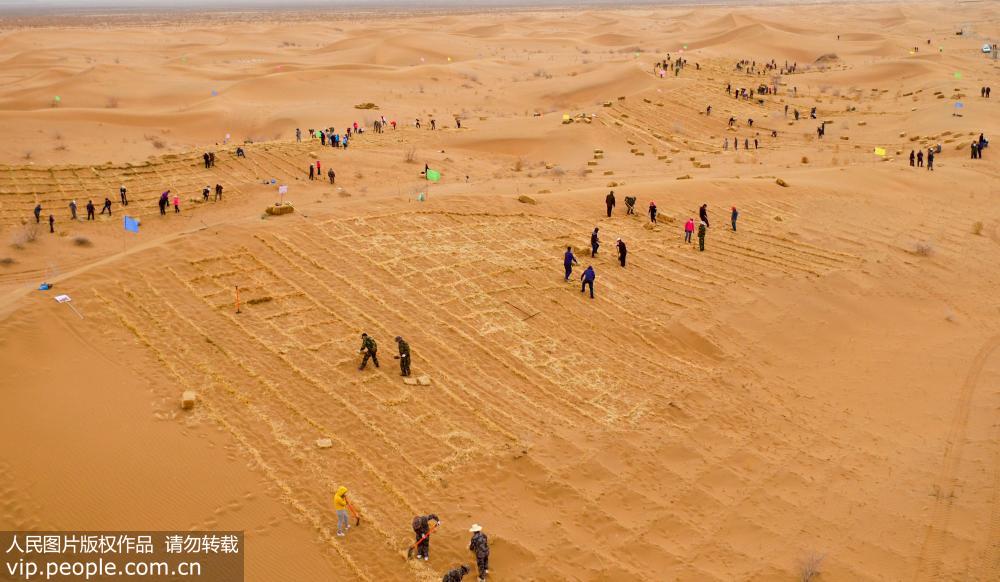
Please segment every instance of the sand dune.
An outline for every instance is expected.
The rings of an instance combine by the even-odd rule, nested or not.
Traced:
[[[984,38],[1000,36],[995,4],[719,6],[364,15],[276,12],[120,16],[104,27],[0,19],[0,238],[0,440],[0,525],[5,529],[245,529],[248,580],[439,580],[450,567],[470,562],[468,526],[483,523],[492,545],[490,580],[996,580],[1000,575],[999,337],[994,306],[1000,254],[1000,173],[993,148],[970,160],[970,141],[1000,132],[997,99],[978,96],[996,78],[997,64],[979,53],[980,37],[953,34],[969,21]],[[404,560],[414,514],[441,515],[430,562]],[[330,497],[340,484],[349,487],[363,524],[338,537]],[[356,123],[366,128],[344,151],[294,132]],[[705,253],[683,241],[683,225],[705,203],[710,217]],[[112,216],[70,221],[68,204],[106,198],[114,201]],[[396,334],[410,341],[417,384],[403,381],[392,358]],[[361,331],[378,339],[381,368],[358,371]],[[799,64],[794,75],[735,68],[740,60]],[[941,144],[934,171],[908,166],[908,153]],[[736,100],[724,90],[774,83],[779,93]],[[589,264],[597,271],[595,300],[579,293],[577,276]],[[685,69],[658,79],[653,68],[668,55],[688,59]],[[180,212],[161,216],[156,201],[167,188],[179,196]],[[567,284],[559,261],[569,246],[580,263]],[[293,214],[269,215],[282,184]],[[224,183],[223,200],[202,201],[201,190]],[[614,244],[620,237],[629,247],[627,268],[618,264]],[[122,232],[125,214],[141,220],[140,234]],[[179,407],[185,389],[200,395],[193,411]],[[53,292],[69,294],[79,315],[51,299]],[[603,245],[591,258],[588,236],[597,226]],[[611,189],[619,204],[608,219],[602,202]],[[373,123],[383,115],[398,125],[376,134]],[[625,215],[625,196],[638,197],[636,216]],[[421,176],[425,164],[442,174],[435,184]],[[129,189],[129,206],[116,203],[121,184]],[[732,206],[741,212],[736,232],[728,225]],[[660,212],[656,225],[645,214],[653,200]],[[318,181],[307,178],[315,160],[323,165]],[[216,167],[204,168],[205,151],[216,153]]]

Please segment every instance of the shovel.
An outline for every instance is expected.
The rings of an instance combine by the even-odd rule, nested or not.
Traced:
[[[439,526],[441,522],[436,522],[429,530],[426,534],[425,534],[417,541],[410,546],[407,551],[407,560],[412,559],[413,553],[415,549],[435,531]]]
[[[360,517],[359,513],[352,504],[348,501],[347,504],[348,509],[349,509],[354,516],[356,520],[356,526],[360,526]]]

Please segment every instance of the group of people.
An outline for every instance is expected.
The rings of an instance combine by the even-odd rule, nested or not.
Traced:
[[[174,213],[180,213],[180,197],[176,194],[171,195],[171,190],[163,191],[158,200],[160,215],[166,215],[167,208],[173,203]],[[86,221],[96,220],[96,206],[91,198],[85,206],[87,214]],[[100,215],[112,216],[112,200],[107,196],[104,201]],[[128,206],[127,188],[122,184],[119,189],[120,201],[121,206]],[[71,214],[71,220],[77,220],[78,205],[76,200],[71,200],[68,206]],[[214,188],[216,201],[221,201],[223,192],[222,184],[216,184]],[[39,202],[34,209],[34,217],[39,224],[43,206]],[[208,202],[210,194],[210,187],[206,185],[202,192],[203,201]],[[48,221],[51,233],[54,233],[55,216],[50,213]]]
[[[986,140],[983,133],[980,133],[978,139],[972,141],[970,145],[971,151],[971,159],[982,159],[982,152],[988,145],[988,140]]]
[[[322,179],[322,165],[320,160],[316,160],[315,163],[310,164],[309,169],[309,180]],[[328,168],[327,174],[330,184],[335,184],[336,174],[333,168]]]
[[[763,62],[759,68],[755,60],[742,59],[736,62],[734,68],[747,74],[754,74],[763,75],[770,72],[777,71],[782,75],[791,74],[797,72],[797,61],[790,64],[785,61],[779,72],[779,67],[777,63],[774,59],[768,62]]]
[[[913,167],[924,167],[925,156],[923,150],[917,151],[911,150],[909,157],[909,164]],[[937,148],[933,147],[927,149],[926,156],[926,166],[928,170],[933,170],[933,166],[935,157],[935,150],[940,151],[939,146]]]
[[[981,97],[984,98],[989,98],[991,93],[991,88],[988,86],[984,86],[986,87],[981,87]]]
[[[442,523],[436,514],[423,515],[413,518],[412,527],[416,536],[413,546],[416,550],[417,559],[429,560],[430,540],[431,533]],[[475,553],[479,574],[479,581],[484,582],[488,573],[489,547],[487,538],[478,524],[474,524],[470,530],[473,535],[468,548]],[[347,488],[341,485],[334,496],[334,505],[337,515],[337,536],[345,536],[350,527],[348,513]],[[362,343],[359,353],[364,354],[358,370],[364,370],[370,360],[377,369],[379,367],[377,341],[366,332],[361,334]],[[395,336],[399,354],[394,358],[399,360],[401,376],[406,377],[411,376],[411,356],[409,344],[400,336]],[[443,578],[443,582],[460,582],[471,569],[466,565],[461,565],[447,572]],[[435,522],[434,527],[429,526],[431,521]]]
[[[358,370],[364,370],[370,359],[375,367],[379,369],[379,363],[377,355],[378,348],[375,339],[366,333],[361,334],[362,343],[359,353],[364,355]],[[409,344],[400,336],[396,336],[395,339],[398,349],[398,355],[393,357],[400,362],[401,377],[409,377],[411,374],[411,357]]]
[[[759,133],[756,133],[753,142],[753,149],[759,149]],[[735,136],[732,141],[734,150],[739,150],[739,138]],[[744,138],[743,143],[744,149],[749,150],[750,148],[750,143],[749,138]],[[729,147],[729,139],[727,136],[724,140],[723,149],[728,151]]]
[[[678,76],[681,70],[685,68],[688,64],[688,60],[680,56],[675,59],[671,59],[669,53],[666,58],[661,61],[654,63],[653,70],[655,75],[664,79],[668,71],[672,70],[675,76]],[[696,63],[695,62],[696,70],[700,70],[700,64]]]
[[[416,558],[420,560],[429,561],[431,536],[442,523],[436,514],[432,514],[415,516],[410,524],[416,538],[410,550],[416,549]],[[489,571],[489,563],[490,551],[488,538],[480,524],[473,524],[468,531],[472,534],[468,548],[475,556],[478,572],[478,582],[485,582]],[[333,497],[333,504],[337,519],[337,536],[345,537],[350,528],[349,510],[355,511],[348,498],[349,491],[347,487],[342,485],[336,491]],[[468,565],[462,564],[446,572],[441,582],[462,582],[463,578],[472,570]]]
[[[697,234],[699,241],[699,251],[703,252],[705,248],[705,239],[710,223],[708,213],[708,206],[706,202],[699,209],[699,223],[697,227]],[[594,285],[596,274],[592,265],[588,265],[580,277],[581,285],[581,293],[589,292],[590,298],[594,299]],[[579,262],[573,252],[572,246],[567,246],[564,256],[564,281],[569,282],[574,266],[578,266]],[[626,268],[628,251],[626,243],[619,237],[615,244],[618,255],[618,260],[621,267]],[[590,240],[591,250],[591,258],[596,258],[601,244],[599,227],[595,227],[591,234]],[[684,242],[691,244],[693,235],[695,231],[695,218],[690,218],[684,224]],[[616,204],[616,199],[613,189],[605,198],[607,217],[611,217]],[[633,196],[627,196],[625,200],[626,204],[626,215],[635,215],[634,209],[637,199]],[[730,213],[731,227],[735,233],[740,213],[734,205]],[[649,202],[649,215],[652,224],[657,224],[657,207],[654,201]]]

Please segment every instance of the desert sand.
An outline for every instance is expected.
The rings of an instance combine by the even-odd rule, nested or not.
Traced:
[[[971,160],[970,140],[1000,134],[1000,94],[984,100],[980,87],[1000,88],[997,63],[979,49],[1000,36],[1000,4],[935,3],[728,6],[362,15],[275,12],[6,18],[0,30],[0,529],[236,529],[247,531],[247,580],[436,580],[459,563],[476,564],[467,548],[471,523],[482,524],[492,543],[490,580],[997,580],[1000,576],[1000,333],[996,298],[1000,275],[1000,156],[992,146]],[[434,512],[443,518],[428,563],[404,560],[412,516]],[[295,130],[354,124],[368,128],[343,150],[295,140]],[[348,486],[363,523],[339,538],[330,497],[339,485]],[[704,253],[683,241],[682,226],[705,203],[711,219]],[[409,340],[417,385],[404,383],[392,358],[396,334]],[[362,331],[379,341],[382,368],[357,371]],[[740,59],[798,66],[794,74],[749,74],[734,67]],[[934,171],[909,167],[908,152],[939,145]],[[112,216],[83,221],[87,199],[113,201]],[[159,216],[156,200],[167,188],[181,197],[181,212]],[[580,295],[578,276],[588,264],[597,271],[595,300]],[[777,93],[734,100],[725,87],[777,86]],[[654,64],[669,56],[689,63],[659,79]],[[281,184],[295,213],[270,217]],[[562,257],[570,245],[581,264],[564,283]],[[225,185],[223,201],[200,202],[203,186]],[[629,244],[628,266],[617,265],[615,239]],[[602,249],[591,259],[588,235],[600,226]],[[142,220],[139,234],[122,230],[125,214]],[[619,204],[607,219],[603,199],[613,188]],[[398,126],[376,134],[372,124],[383,115]],[[637,216],[625,216],[624,197],[637,196]],[[186,390],[199,394],[193,410],[180,408]],[[308,181],[308,165],[319,159],[322,180]],[[426,163],[443,177],[433,184],[421,175]],[[656,226],[645,215],[651,199],[661,212]],[[733,205],[741,211],[736,233],[727,225]],[[129,207],[118,204],[118,185],[129,188]],[[80,221],[69,220],[69,200],[78,201]],[[206,150],[218,155],[214,169],[201,163]]]

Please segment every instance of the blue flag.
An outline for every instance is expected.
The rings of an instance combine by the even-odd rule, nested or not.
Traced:
[[[124,220],[124,227],[126,231],[137,233],[139,232],[139,228],[140,222],[136,219],[125,215]]]

